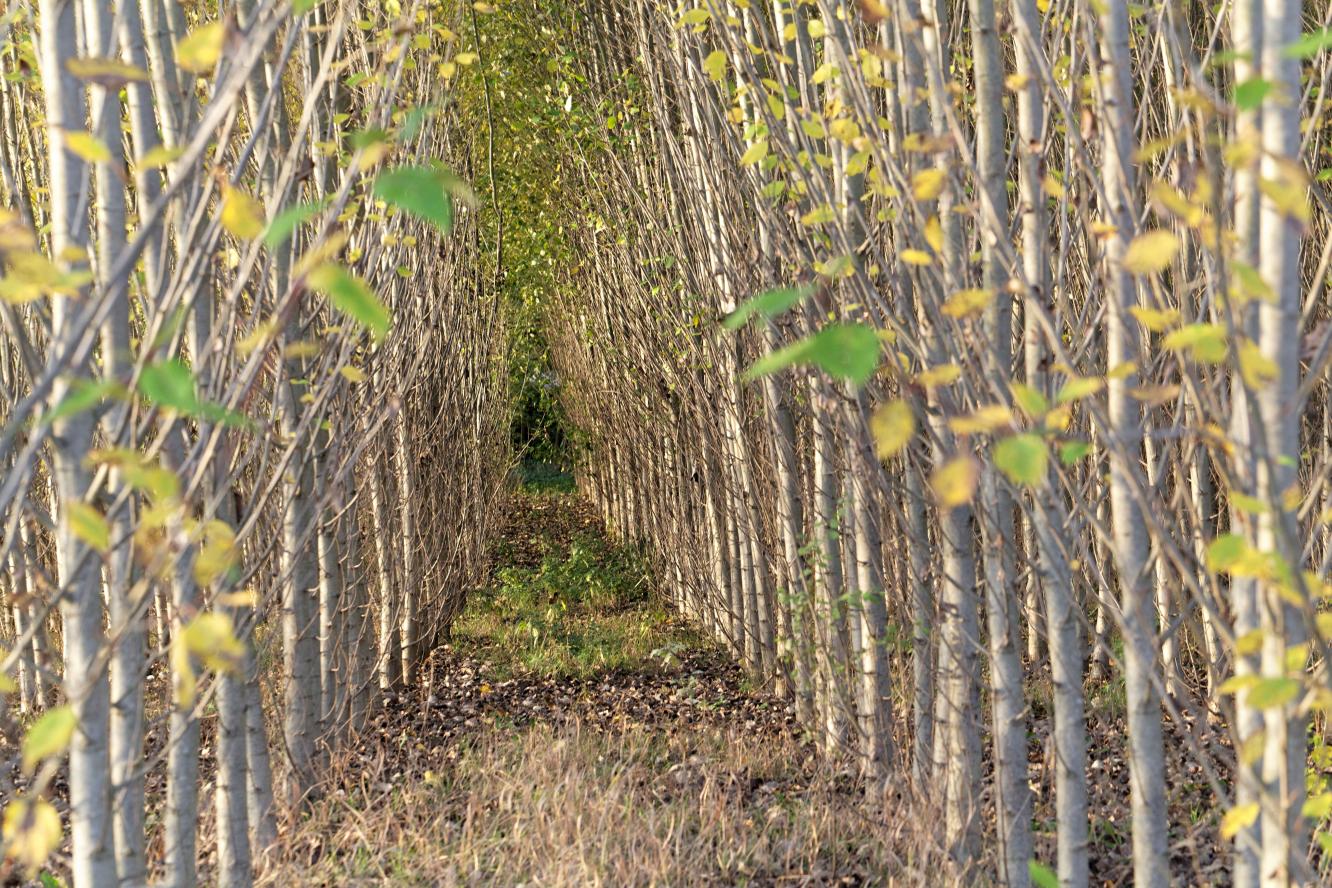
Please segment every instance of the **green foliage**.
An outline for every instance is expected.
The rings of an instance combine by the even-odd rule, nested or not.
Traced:
[[[329,202],[325,200],[299,204],[282,211],[270,222],[263,236],[265,244],[269,249],[275,249],[285,243],[300,226],[318,214]]]
[[[380,342],[387,334],[392,324],[389,310],[374,294],[365,282],[340,266],[330,263],[318,267],[309,273],[308,280],[312,288],[324,294],[336,309],[369,329],[375,340]]]
[[[865,324],[834,324],[805,339],[781,349],[760,359],[745,372],[745,379],[751,380],[794,365],[814,365],[836,378],[849,380],[861,386],[877,371],[881,354],[880,340],[876,331]]]
[[[145,366],[141,372],[138,384],[139,393],[149,402],[159,407],[176,411],[187,416],[199,417],[230,426],[246,426],[248,421],[242,416],[227,410],[220,405],[205,401],[199,398],[195,379],[192,371],[181,359],[177,358]]]
[[[503,674],[537,674],[546,677],[586,677],[603,671],[660,669],[663,662],[654,652],[673,649],[690,637],[651,596],[651,577],[647,564],[638,550],[613,545],[598,536],[580,535],[567,546],[548,551],[536,567],[512,565],[500,569],[493,587],[475,598],[455,629],[460,643],[484,648]]]
[[[559,379],[550,362],[550,349],[541,328],[535,307],[516,300],[509,305],[510,318],[509,388],[510,400],[510,434],[513,447],[522,459],[563,466],[569,465],[571,456],[566,417],[560,401]]]
[[[806,299],[816,291],[815,287],[807,285],[800,287],[773,289],[757,296],[741,305],[723,321],[723,328],[730,330],[740,329],[756,314],[760,314],[767,318],[772,318],[788,310]]]
[[[1028,863],[1029,873],[1032,884],[1038,888],[1058,888],[1059,882],[1057,875],[1052,870],[1033,859]]]
[[[1047,472],[1048,455],[1044,441],[1037,434],[1025,433],[1006,438],[996,444],[994,451],[994,463],[1013,483],[1028,486],[1036,486],[1042,482]]]
[[[525,492],[534,494],[547,493],[573,493],[577,490],[574,476],[556,465],[532,459],[521,462],[517,471],[521,489]]]
[[[446,234],[452,231],[454,219],[453,199],[449,189],[450,183],[457,181],[455,177],[427,167],[403,167],[381,174],[374,183],[373,192],[376,197],[430,222]]]

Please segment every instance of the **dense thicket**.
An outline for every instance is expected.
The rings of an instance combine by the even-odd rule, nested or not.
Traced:
[[[938,812],[957,878],[1086,886],[1092,875],[1091,735],[1126,730],[1134,879],[1145,886],[1185,879],[1193,833],[1171,789],[1182,765],[1211,792],[1207,834],[1234,845],[1227,875],[1240,885],[1311,884],[1326,876],[1332,794],[1326,771],[1328,521],[1332,519],[1326,114],[1331,6],[1290,0],[1122,3],[1104,0],[690,0],[677,8],[627,0],[528,3],[41,1],[9,4],[0,22],[1,350],[2,680],[6,856],[34,873],[68,834],[75,885],[195,881],[202,760],[211,792],[217,881],[246,885],[257,853],[274,840],[274,808],[309,804],[320,769],[379,698],[412,682],[479,573],[513,445],[568,459],[622,537],[647,544],[674,603],[728,645],[759,681],[789,698],[829,759],[854,763],[878,817],[899,790]],[[1056,826],[1034,830],[1035,793],[1053,781]],[[1032,733],[1048,738],[1048,774],[1032,773]]]
[[[498,302],[481,296],[474,196],[444,163],[469,176],[474,134],[452,123],[452,71],[477,59],[458,45],[467,16],[449,4],[202,3],[45,0],[8,4],[0,23],[3,288],[0,292],[0,455],[5,656],[3,726],[6,865],[34,874],[70,831],[68,864],[75,885],[194,884],[204,849],[220,884],[249,884],[255,857],[275,840],[275,807],[309,803],[322,764],[383,694],[411,681],[479,573],[507,460],[506,395]],[[211,791],[211,816],[200,802],[201,778]],[[216,847],[198,848],[201,821]]]
[[[1279,0],[1222,4],[919,0],[776,3],[586,4],[573,35],[577,72],[566,88],[602,143],[564,168],[582,202],[566,297],[552,308],[550,328],[571,422],[587,437],[582,476],[622,534],[652,543],[681,608],[711,626],[758,675],[792,698],[828,753],[854,757],[865,775],[900,785],[907,770],[940,807],[952,856],[1009,885],[1052,877],[1069,886],[1089,882],[1089,821],[1111,815],[1089,808],[1088,730],[1126,726],[1134,875],[1143,886],[1187,878],[1188,814],[1172,804],[1179,756],[1209,784],[1238,885],[1318,882],[1330,802],[1323,770],[1328,490],[1326,137],[1327,7]],[[1049,870],[1029,866],[1033,843],[1029,734],[1034,720],[1051,726],[1058,842]],[[1087,698],[1120,687],[1123,709],[1089,719]],[[1231,744],[1212,744],[1184,726],[1221,723]]]

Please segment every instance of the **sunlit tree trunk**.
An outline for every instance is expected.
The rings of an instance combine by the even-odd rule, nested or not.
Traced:
[[[1136,229],[1133,160],[1134,113],[1128,8],[1118,4],[1108,4],[1099,12],[1101,80],[1100,126],[1103,135],[1102,182],[1109,203],[1105,216],[1116,229],[1106,238],[1108,411],[1113,440],[1107,442],[1110,459],[1111,530],[1123,612],[1124,668],[1128,709],[1135,883],[1142,887],[1168,884],[1166,800],[1161,712],[1156,683],[1158,676],[1151,578],[1148,572],[1148,538],[1133,490],[1138,478],[1143,426],[1141,408],[1129,392],[1136,383],[1134,375],[1122,373],[1122,366],[1139,358],[1137,324],[1128,311],[1138,303],[1137,284],[1122,264],[1128,244]]]
[[[1300,381],[1299,349],[1302,282],[1300,255],[1304,224],[1297,209],[1280,201],[1273,189],[1265,188],[1260,211],[1260,273],[1275,297],[1258,305],[1259,348],[1274,365],[1277,378],[1254,394],[1262,424],[1262,450],[1258,465],[1258,494],[1269,508],[1258,519],[1258,548],[1278,555],[1294,581],[1267,580],[1260,605],[1262,675],[1303,677],[1303,662],[1290,664],[1288,652],[1306,640],[1302,605],[1308,600],[1302,577],[1303,557],[1296,512],[1287,499],[1297,488],[1301,420],[1296,396]],[[1262,763],[1261,884],[1290,885],[1298,879],[1306,857],[1305,822],[1302,808],[1306,793],[1307,716],[1296,699],[1265,711],[1266,732]],[[1261,176],[1264,182],[1292,188],[1302,203],[1307,185],[1301,163],[1300,62],[1286,50],[1302,36],[1302,0],[1264,0],[1263,76],[1274,85],[1276,96],[1263,107]]]
[[[1072,587],[1072,579],[1051,516],[1059,513],[1053,477],[1032,495],[1037,500],[1026,516],[1036,547],[1033,582],[1043,593],[1054,707],[1055,784],[1057,823],[1057,876],[1065,888],[1084,888],[1089,881],[1085,706],[1083,692],[1083,648],[1080,622],[1083,617]],[[1011,10],[1015,28],[1016,73],[1021,85],[1017,93],[1017,114],[1022,267],[1031,301],[1024,314],[1024,366],[1026,383],[1047,398],[1052,394],[1046,366],[1048,352],[1036,312],[1052,305],[1048,250],[1049,223],[1042,170],[1047,125],[1044,104],[1044,90],[1037,67],[1041,56],[1041,17],[1035,0],[1013,0]]]
[[[53,471],[60,504],[56,536],[64,657],[64,694],[79,721],[69,752],[69,814],[72,848],[72,871],[75,888],[95,888],[116,883],[109,748],[110,693],[108,677],[95,663],[105,641],[98,556],[74,533],[69,508],[85,499],[91,478],[85,460],[92,446],[94,419],[87,412],[58,419],[53,428]],[[49,148],[50,242],[53,259],[65,270],[86,267],[89,236],[87,217],[81,210],[80,196],[89,170],[65,145],[65,133],[85,129],[86,105],[82,86],[65,65],[80,53],[74,0],[41,0],[39,7],[39,49]],[[80,300],[57,297],[52,306],[53,350],[69,349],[83,332],[76,319],[83,309]],[[52,403],[59,403],[69,390],[69,381],[89,374],[87,363],[69,367],[52,392]]]

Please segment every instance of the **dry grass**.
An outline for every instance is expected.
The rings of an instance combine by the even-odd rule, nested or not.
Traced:
[[[443,771],[416,785],[390,786],[365,773],[356,788],[332,794],[283,845],[282,857],[266,868],[261,885],[510,885],[581,886],[957,884],[929,826],[938,821],[912,813],[904,802],[894,801],[881,818],[868,815],[860,792],[849,781],[814,769],[809,752],[792,740],[723,731],[668,730],[632,725],[622,732],[603,732],[574,721],[560,727],[541,723],[519,734],[485,730],[471,739]]]

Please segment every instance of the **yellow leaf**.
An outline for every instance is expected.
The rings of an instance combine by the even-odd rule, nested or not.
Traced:
[[[197,678],[194,672],[192,659],[197,659],[214,672],[234,672],[240,668],[244,654],[244,646],[235,635],[231,619],[225,613],[207,612],[199,615],[183,627],[172,643],[171,652],[175,702],[178,707],[185,709],[193,705],[197,688]]]
[[[949,427],[955,434],[968,435],[989,433],[1012,425],[1013,419],[1012,412],[1004,405],[991,405],[982,408],[967,416],[954,417],[949,420]]]
[[[62,838],[62,827],[59,815],[51,804],[41,799],[30,800],[19,798],[6,805],[3,816],[4,858],[18,862],[24,868],[30,878],[35,876],[53,852],[60,846]]]
[[[65,147],[71,152],[82,159],[90,163],[108,163],[111,159],[110,150],[106,144],[90,133],[83,131],[66,131],[63,135]]]
[[[62,706],[47,711],[30,727],[25,735],[22,746],[22,758],[24,771],[31,773],[37,764],[44,760],[61,754],[68,748],[78,724],[77,716],[71,706]]]
[[[158,145],[151,149],[138,159],[137,164],[143,167],[164,168],[184,154],[183,149]]]
[[[924,229],[924,236],[927,243],[936,253],[942,253],[944,242],[944,237],[942,227],[938,216],[932,216],[927,222]]]
[[[877,409],[870,421],[870,427],[876,443],[876,451],[880,459],[886,460],[896,455],[907,445],[915,431],[915,419],[909,404],[901,399],[884,405]]]
[[[946,171],[936,168],[931,168],[916,173],[912,179],[912,190],[914,198],[918,201],[924,202],[934,200],[941,194],[946,182]]]
[[[196,582],[201,586],[209,586],[227,574],[236,563],[238,553],[235,546],[235,536],[230,526],[221,520],[211,520],[204,525],[202,540],[194,565],[194,574]]]
[[[146,82],[149,78],[148,73],[141,68],[112,58],[102,58],[89,57],[68,59],[64,66],[74,77],[108,87],[118,87],[128,82]]]
[[[357,367],[348,365],[340,370],[341,375],[348,381],[353,384],[357,384],[363,382],[366,378],[364,371]]]
[[[1174,259],[1181,246],[1179,238],[1172,232],[1165,230],[1157,230],[1140,235],[1132,241],[1123,258],[1123,268],[1134,275],[1147,275],[1164,271]]]
[[[954,508],[970,502],[975,493],[979,477],[979,468],[975,460],[966,455],[952,460],[934,472],[931,479],[932,490],[941,507]]]
[[[762,139],[757,141],[749,147],[741,157],[740,162],[741,166],[750,166],[761,162],[767,157],[769,149],[768,143],[766,139]]]
[[[1174,309],[1166,310],[1160,310],[1139,306],[1130,307],[1130,312],[1139,322],[1143,327],[1153,332],[1162,332],[1178,323],[1180,319],[1180,312]]]
[[[1246,384],[1253,389],[1260,389],[1279,378],[1279,368],[1275,361],[1263,354],[1257,343],[1246,339],[1241,345],[1238,352],[1241,373]]]
[[[1219,831],[1222,839],[1227,840],[1233,839],[1239,832],[1256,822],[1260,811],[1260,804],[1255,802],[1237,806],[1228,811],[1222,818]]]
[[[704,70],[708,75],[711,80],[719,82],[725,78],[727,67],[727,57],[724,51],[719,49],[714,51],[707,56],[703,63]]]
[[[65,504],[65,517],[71,532],[80,540],[98,552],[106,552],[110,547],[110,528],[102,514],[92,506],[78,500]]]
[[[831,206],[825,204],[805,214],[800,220],[802,225],[806,227],[811,227],[832,222],[836,217],[834,211]]]
[[[258,604],[259,596],[255,590],[250,589],[225,594],[217,596],[217,603],[222,606],[232,608],[253,608]]]
[[[698,27],[708,22],[711,18],[711,13],[707,8],[701,7],[697,7],[686,12],[681,16],[677,23],[678,27],[693,26]]]
[[[1228,353],[1227,329],[1221,324],[1206,324],[1194,323],[1169,333],[1162,342],[1162,346],[1169,350],[1188,350],[1193,359],[1201,363],[1216,364],[1224,361]]]
[[[223,23],[214,21],[200,26],[192,31],[176,44],[175,53],[178,66],[185,71],[197,74],[210,74],[216,66],[221,54],[225,38],[225,29]]]
[[[1278,177],[1274,178],[1263,178],[1260,182],[1260,189],[1264,195],[1282,215],[1290,216],[1304,223],[1311,221],[1311,211],[1307,196],[1308,192],[1308,182],[1302,165],[1279,160],[1277,164]]]
[[[262,206],[258,200],[244,191],[229,185],[224,185],[221,213],[221,224],[231,235],[243,240],[252,240],[261,236],[267,227]]]
[[[980,314],[993,303],[996,295],[993,290],[975,289],[958,291],[943,303],[942,312],[947,316],[960,319]]]
[[[78,296],[80,288],[92,280],[91,271],[80,271],[64,272],[41,253],[31,252],[14,252],[5,254],[9,272],[0,279],[0,300],[13,304],[23,304],[48,295]]]
[[[932,264],[933,260],[930,254],[920,250],[912,249],[905,249],[899,254],[902,261],[907,264],[917,266],[928,266]]]
[[[197,680],[186,645],[178,638],[172,643],[170,652],[174,702],[179,709],[186,710],[194,704],[197,688]]]
[[[955,364],[949,363],[920,372],[916,376],[916,382],[926,389],[930,389],[949,384],[961,377],[961,368]]]
[[[860,127],[855,121],[847,118],[840,118],[831,122],[829,129],[830,134],[835,138],[844,143],[851,143],[861,135]]]
[[[1105,380],[1099,377],[1071,378],[1059,392],[1057,398],[1058,403],[1064,404],[1079,400],[1097,393],[1105,387]]]

